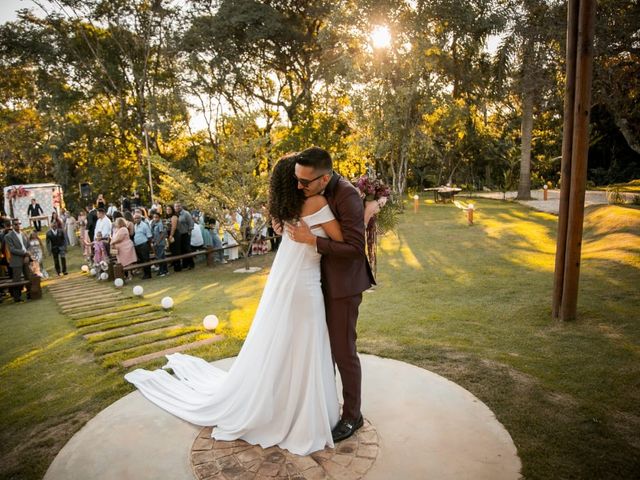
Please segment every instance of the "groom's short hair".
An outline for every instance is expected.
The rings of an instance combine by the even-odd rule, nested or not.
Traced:
[[[295,162],[303,166],[308,166],[312,167],[316,170],[324,170],[328,171],[332,170],[332,161],[329,152],[321,148],[315,146],[306,149],[297,154]]]

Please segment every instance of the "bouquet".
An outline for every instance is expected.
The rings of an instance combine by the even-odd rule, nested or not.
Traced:
[[[394,228],[396,223],[395,214],[395,210],[391,204],[386,202],[392,190],[381,180],[371,173],[368,173],[353,181],[353,185],[357,188],[364,203],[364,219],[366,231],[367,251],[367,255],[374,274],[377,272],[377,235],[385,232]]]

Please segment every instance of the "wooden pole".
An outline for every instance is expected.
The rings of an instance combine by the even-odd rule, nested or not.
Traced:
[[[576,81],[573,134],[573,143],[571,161],[571,179],[564,274],[560,318],[565,321],[576,319],[578,287],[584,215],[584,203],[586,187],[587,161],[589,142],[589,127],[591,100],[594,25],[595,21],[595,0],[580,0],[577,53],[576,58]]]
[[[566,54],[566,72],[564,106],[564,114],[560,194],[555,267],[553,294],[553,318],[557,319],[559,315],[563,287],[567,226],[569,206],[569,197],[571,178],[571,165],[573,130],[573,120],[575,89],[576,47],[577,43],[579,0],[568,0],[567,23]]]

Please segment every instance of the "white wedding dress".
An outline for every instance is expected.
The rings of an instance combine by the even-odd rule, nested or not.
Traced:
[[[320,256],[312,246],[295,242],[284,236],[275,258],[251,327],[243,346],[229,372],[214,367],[203,359],[178,353],[167,356],[168,362],[164,369],[172,368],[175,377],[163,370],[150,371],[138,369],[125,375],[125,379],[135,385],[146,398],[167,411],[193,424],[214,427],[212,437],[219,440],[241,439],[265,448],[276,445],[298,455],[306,455],[333,445],[331,431],[339,419],[339,407],[320,279]],[[308,225],[316,226],[335,218],[326,205],[317,212],[303,218]],[[314,234],[327,237],[321,226],[313,229]]]

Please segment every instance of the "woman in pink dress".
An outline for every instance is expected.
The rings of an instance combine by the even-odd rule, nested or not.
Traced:
[[[111,241],[111,247],[116,249],[116,254],[117,262],[121,264],[123,267],[136,262],[137,258],[134,245],[129,235],[129,232],[124,217],[116,218],[115,229]]]

